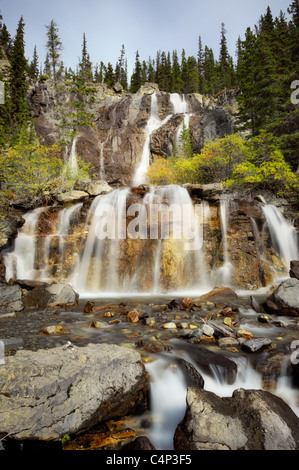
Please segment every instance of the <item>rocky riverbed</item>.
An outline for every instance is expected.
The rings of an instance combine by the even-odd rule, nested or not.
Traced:
[[[80,299],[71,306],[61,304],[57,306],[27,307],[20,311],[1,313],[0,318],[0,337],[4,345],[5,354],[4,363],[1,367],[1,384],[2,408],[0,407],[2,446],[15,447],[20,441],[27,446],[47,441],[69,449],[90,448],[103,449],[144,448],[170,448],[175,433],[177,449],[204,449],[201,439],[208,443],[205,448],[217,449],[222,448],[268,449],[272,447],[298,449],[298,428],[299,386],[298,366],[291,360],[299,335],[298,316],[279,315],[279,310],[273,313],[274,295],[254,296],[240,296],[229,288],[217,289],[199,298],[147,297],[108,299]],[[192,420],[191,402],[211,401],[211,397],[196,397],[197,391],[209,389],[210,385],[217,383],[221,396],[230,395],[237,388],[251,388],[250,376],[239,382],[245,365],[245,375],[255,374],[258,378],[258,387],[261,391],[259,407],[265,410],[264,430],[271,427],[275,420],[282,420],[285,431],[284,437],[268,440],[261,429],[258,439],[253,439],[255,428],[259,428],[261,420],[257,412],[249,431],[241,436],[236,427],[245,429],[246,417],[241,422],[239,414],[232,413],[230,426],[241,439],[215,441],[215,435],[200,436],[195,443],[186,430]],[[22,405],[24,417],[24,429],[18,434],[14,424],[15,414],[6,414],[8,404],[27,402],[30,395],[39,395],[38,408],[48,420],[44,427],[38,413],[29,418],[37,421],[34,428],[41,431],[27,432],[28,409],[32,411],[32,403]],[[165,400],[165,390],[158,387],[163,382],[169,385],[168,396],[181,394],[180,403],[174,403],[172,429],[167,428],[157,409],[156,402]],[[115,370],[115,376],[123,377],[118,386],[109,372],[101,392],[89,385],[86,376],[82,377],[82,364],[101,376],[109,370]],[[82,395],[81,385],[86,390],[93,389],[94,394],[107,397],[92,403],[87,415],[81,412],[89,400],[77,401]],[[289,387],[281,405],[277,401],[281,391],[281,380],[287,380]],[[139,378],[126,385],[133,372],[126,372],[133,364],[140,369]],[[57,408],[63,403],[70,403],[57,421],[60,426],[47,422],[56,420]],[[30,368],[30,360],[35,371],[29,381],[21,364]],[[21,368],[20,377],[9,379],[4,375],[16,370],[16,365]],[[112,364],[104,360],[103,370],[95,358],[109,355]],[[60,364],[69,363],[70,373],[61,374]],[[38,392],[34,376],[41,377]],[[246,396],[243,404],[258,400]],[[217,411],[219,416],[219,396],[215,395]],[[59,393],[51,388],[60,381]],[[249,405],[243,415],[252,413]],[[71,366],[70,351],[75,355]],[[161,383],[156,377],[166,375]],[[239,407],[242,395],[241,391],[238,396]],[[227,409],[231,409],[235,406],[230,402]],[[126,386],[130,393],[122,393]],[[104,353],[101,348],[112,348]],[[223,405],[224,417],[228,413]],[[193,437],[199,432],[193,429]],[[160,429],[156,435],[157,422]],[[193,413],[198,413],[198,405]]]

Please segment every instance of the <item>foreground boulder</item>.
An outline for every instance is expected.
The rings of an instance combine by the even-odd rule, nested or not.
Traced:
[[[73,289],[69,284],[59,282],[48,285],[46,284],[35,287],[27,292],[24,298],[24,307],[38,307],[42,308],[51,307],[67,307],[76,306],[78,303],[79,295]]]
[[[22,299],[22,290],[21,286],[17,285],[9,285],[5,282],[0,282],[0,313],[8,313],[21,311],[24,307]]]
[[[174,446],[176,450],[299,450],[299,420],[289,406],[280,398],[268,392],[260,390],[249,390],[239,389],[234,391],[232,397],[222,398],[209,391],[189,388],[187,394],[187,408],[184,418],[177,427],[174,438]]]
[[[269,313],[291,316],[299,316],[299,280],[295,278],[289,278],[281,283],[278,287],[267,299],[264,305],[264,309]]]
[[[1,366],[0,383],[0,434],[9,434],[11,438],[20,439],[59,440],[64,434],[74,434],[100,422],[121,417],[134,412],[136,408],[145,406],[149,382],[148,375],[136,351],[110,344],[92,344],[81,348],[69,345],[47,350],[31,351],[18,351],[16,355],[5,358],[5,364]]]

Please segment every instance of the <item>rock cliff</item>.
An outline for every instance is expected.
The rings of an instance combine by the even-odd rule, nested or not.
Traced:
[[[188,115],[188,122],[194,152],[199,152],[206,141],[232,133],[237,109],[234,92],[221,95],[216,99],[196,94],[184,95],[186,109],[180,108],[180,102],[176,107],[175,94],[160,92],[156,84],[145,84],[135,95],[120,89],[115,91],[104,84],[93,84],[89,87],[82,88],[75,86],[72,82],[54,86],[51,81],[37,83],[30,93],[29,100],[37,134],[44,144],[63,143],[63,155],[66,160],[70,159],[72,152],[94,165],[98,176],[107,181],[119,180],[123,184],[131,184],[134,171],[140,162],[146,136],[146,127],[151,111],[151,95],[156,92],[157,100],[157,117],[162,123],[150,136],[150,159],[171,156],[173,145],[176,141],[183,118]]]

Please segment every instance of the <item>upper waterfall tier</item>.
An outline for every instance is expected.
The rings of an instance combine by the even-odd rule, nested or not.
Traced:
[[[44,143],[65,142],[63,154],[70,167],[76,170],[78,157],[94,165],[98,176],[108,181],[119,180],[124,186],[145,183],[144,174],[150,162],[155,158],[171,156],[174,145],[177,141],[183,119],[190,124],[192,147],[195,152],[199,152],[207,140],[233,133],[236,108],[236,100],[232,95],[224,104],[222,99],[214,99],[195,94],[181,95],[183,94],[160,92],[156,84],[148,84],[133,95],[127,92],[114,93],[101,84],[94,84],[95,95],[76,95],[73,87],[66,86],[61,90],[50,86],[46,83],[37,85],[30,99],[36,132]],[[70,118],[78,101],[91,124],[78,126],[74,137],[74,127],[70,128]]]

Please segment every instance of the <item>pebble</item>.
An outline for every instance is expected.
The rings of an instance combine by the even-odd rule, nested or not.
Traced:
[[[209,325],[205,324],[201,326],[201,329],[204,335],[209,336],[213,336],[214,332],[214,329]]]
[[[252,333],[247,331],[248,330],[240,329],[237,333],[237,337],[242,337],[247,339],[251,339],[253,338],[253,334]]]
[[[169,322],[165,323],[161,326],[165,329],[176,329],[177,327],[175,323],[173,322]]]

